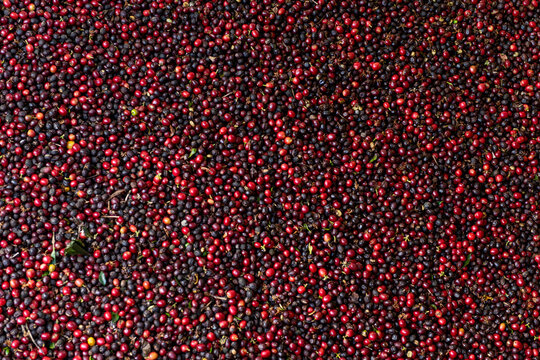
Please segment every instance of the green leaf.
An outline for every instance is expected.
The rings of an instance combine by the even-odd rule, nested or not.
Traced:
[[[10,351],[10,348],[7,346],[3,348],[3,351],[5,355],[9,355]]]
[[[99,274],[99,281],[102,285],[106,285],[107,282],[106,279],[105,275],[103,271],[102,270]]]
[[[69,243],[64,252],[65,255],[90,255],[90,253],[84,248],[84,244],[81,241],[77,239],[78,240],[73,240]]]
[[[470,252],[467,256],[467,257],[464,263],[462,268],[464,268],[468,266],[470,262],[472,254]]]
[[[50,342],[48,346],[48,348],[52,350],[53,349],[56,347],[56,343]]]
[[[376,161],[378,157],[378,156],[376,153],[369,162],[370,163],[372,163]]]
[[[188,159],[192,157],[196,154],[198,150],[196,148],[192,148],[188,157]]]
[[[111,321],[116,324],[117,323],[119,319],[119,315],[117,313],[113,312],[111,313],[112,317]]]
[[[84,234],[87,238],[91,238],[92,236],[90,232],[87,228],[83,226],[82,229],[84,233]]]
[[[54,264],[54,266],[57,262],[57,258],[56,249],[53,249],[52,253],[51,254],[52,264]]]
[[[56,265],[56,246],[55,248],[56,242],[55,234],[53,231],[52,236],[52,245],[53,249],[51,255],[52,260],[52,264]]]

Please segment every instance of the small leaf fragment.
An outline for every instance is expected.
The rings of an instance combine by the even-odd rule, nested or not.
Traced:
[[[91,238],[92,236],[90,232],[87,228],[83,226],[82,229],[84,234],[87,238]]]
[[[113,312],[112,314],[111,312],[112,317],[111,321],[116,324],[117,323],[119,319],[119,315],[117,313]]]
[[[84,247],[84,245],[80,240],[76,239],[78,240],[73,240],[69,243],[64,252],[65,255],[90,255],[90,254]]]
[[[106,285],[107,282],[106,279],[105,275],[103,271],[102,270],[99,274],[99,281],[102,285]]]
[[[56,248],[55,250],[54,248],[51,254],[52,263],[51,261],[51,263],[55,265],[57,262]]]
[[[469,265],[471,258],[472,254],[470,252],[467,256],[467,257],[464,263],[463,268],[467,267]]]

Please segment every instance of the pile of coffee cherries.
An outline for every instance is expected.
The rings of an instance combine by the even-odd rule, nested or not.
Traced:
[[[0,359],[62,360],[157,359],[223,360],[444,359],[538,359],[540,355],[540,11],[538,0],[407,1],[403,0],[3,0],[0,9]]]

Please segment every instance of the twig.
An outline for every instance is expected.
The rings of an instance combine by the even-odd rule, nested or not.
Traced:
[[[107,201],[109,201],[122,193],[128,190],[125,189],[121,189],[114,192],[114,193],[110,195]]]
[[[24,329],[26,333],[27,332],[31,340],[35,346],[39,349],[40,347],[36,342],[27,325],[23,325],[23,331]]]
[[[225,297],[216,296],[208,293],[205,293],[206,296],[209,296],[215,299],[222,300],[222,301],[226,301],[229,300]]]

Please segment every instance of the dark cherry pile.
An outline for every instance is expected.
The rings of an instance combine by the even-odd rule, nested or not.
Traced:
[[[453,1],[352,0],[198,1],[2,0],[0,30],[0,359],[88,360],[221,359],[538,359],[540,355],[540,8],[537,0]]]

